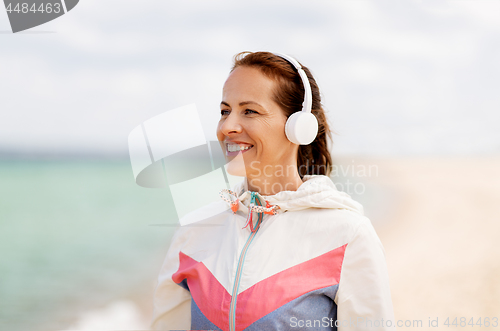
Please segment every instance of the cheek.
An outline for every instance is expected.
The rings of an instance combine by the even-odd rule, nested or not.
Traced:
[[[246,132],[250,138],[254,141],[259,153],[262,153],[270,157],[281,157],[288,141],[285,134],[285,129],[286,117],[278,117],[273,116],[266,118],[260,118],[246,127]]]
[[[224,135],[221,130],[221,123],[219,122],[216,129],[216,135],[219,141],[220,140],[224,140]]]
[[[284,130],[271,128],[262,133],[261,137],[264,139],[259,139],[259,142],[262,147],[265,154],[271,157],[281,157],[284,152],[286,153],[286,149],[288,141],[285,134]]]
[[[285,124],[286,122],[281,119],[274,126],[273,124],[273,128],[267,131],[268,137],[269,135],[269,140],[271,140],[276,144],[282,144],[288,141],[286,137],[285,130]]]

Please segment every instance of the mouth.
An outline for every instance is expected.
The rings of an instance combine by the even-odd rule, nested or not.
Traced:
[[[254,146],[250,144],[242,143],[226,143],[226,156],[235,156],[241,153],[239,152],[244,153],[253,148]]]

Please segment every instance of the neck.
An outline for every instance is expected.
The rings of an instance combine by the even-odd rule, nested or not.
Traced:
[[[257,192],[262,195],[267,196],[276,194],[282,191],[295,191],[303,184],[295,165],[295,172],[285,175],[286,171],[273,172],[272,170],[264,169],[267,171],[259,171],[258,176],[255,174],[248,174],[246,179],[248,190]]]

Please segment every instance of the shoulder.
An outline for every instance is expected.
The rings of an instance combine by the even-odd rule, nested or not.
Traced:
[[[373,228],[372,224],[369,218],[355,211],[348,209],[311,208],[303,210],[283,213],[283,216],[293,223],[305,223],[302,225],[319,234],[330,235],[334,234],[337,238],[341,237],[343,242],[347,243],[353,239],[360,228]]]

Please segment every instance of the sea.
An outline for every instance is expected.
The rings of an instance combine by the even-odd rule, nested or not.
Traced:
[[[113,302],[136,302],[147,319],[156,279],[167,250],[177,219],[172,200],[167,189],[145,189],[135,184],[129,160],[64,160],[50,161],[2,160],[0,164],[0,330],[60,330],[67,329],[88,312],[108,305]]]

